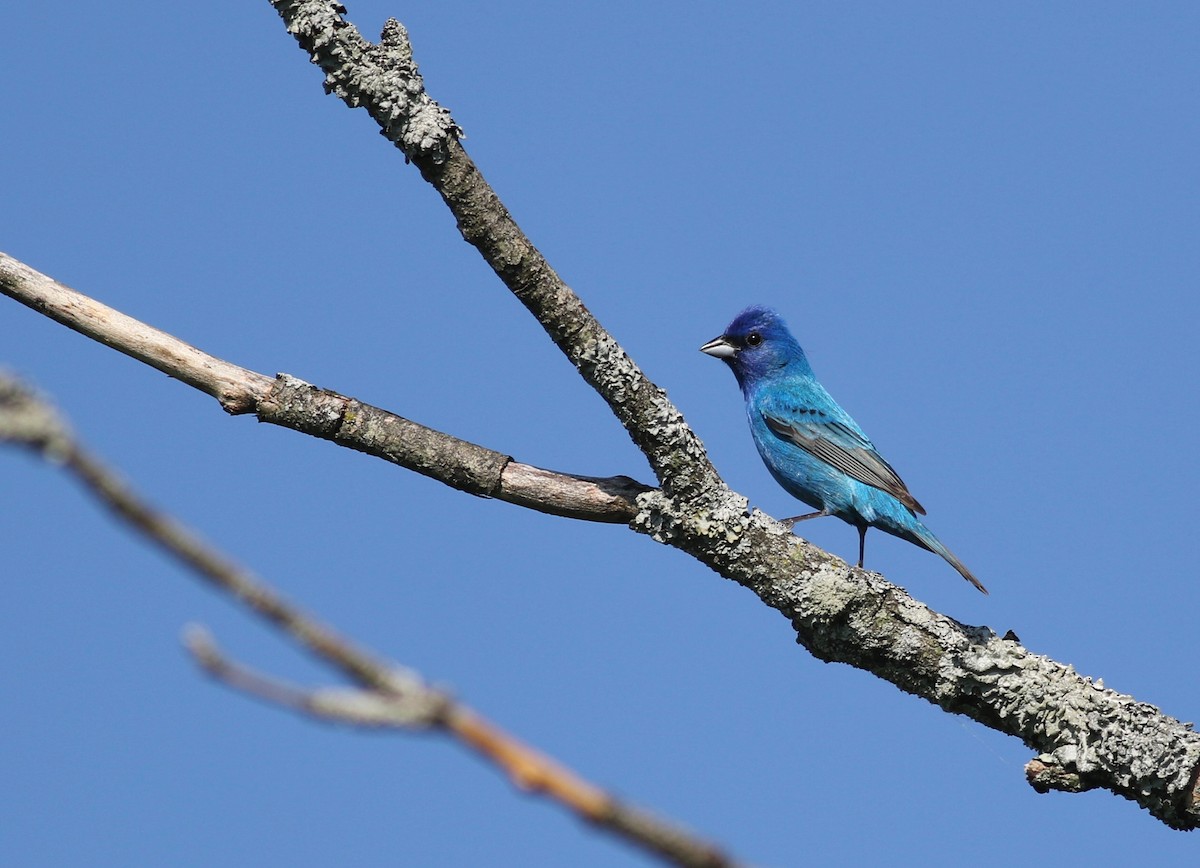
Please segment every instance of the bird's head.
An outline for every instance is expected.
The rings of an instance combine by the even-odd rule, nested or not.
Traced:
[[[789,373],[811,376],[811,370],[803,350],[789,331],[785,322],[773,309],[762,306],[752,306],[740,312],[720,336],[703,345],[700,350],[725,362],[733,371],[743,390],[767,376]]]

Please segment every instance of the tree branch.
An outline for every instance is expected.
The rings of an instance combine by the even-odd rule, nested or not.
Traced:
[[[686,551],[746,587],[790,619],[798,641],[821,660],[842,662],[870,672],[950,712],[963,714],[995,730],[1017,737],[1040,754],[1027,768],[1027,781],[1042,793],[1052,788],[1071,793],[1102,787],[1135,802],[1172,828],[1193,829],[1200,825],[1197,778],[1200,761],[1200,738],[1190,725],[1078,674],[1072,666],[1029,651],[1014,639],[998,637],[987,627],[970,627],[934,611],[874,573],[852,567],[792,536],[778,523],[756,510],[747,515],[696,514],[659,491],[638,498],[645,510],[634,524],[654,537]]]
[[[215,550],[181,524],[147,504],[101,462],[83,449],[54,410],[13,379],[0,374],[0,440],[26,447],[66,468],[109,510],[212,587],[232,597],[316,656],[365,688],[359,691],[336,687],[307,692],[253,672],[225,658],[205,631],[193,627],[186,636],[186,644],[201,667],[224,683],[269,702],[325,719],[358,726],[428,729],[446,733],[502,770],[519,789],[547,796],[593,824],[673,864],[695,868],[731,868],[736,864],[715,846],[619,800],[526,745],[447,694],[429,687],[417,673],[372,655],[293,605],[262,581]]]
[[[559,473],[516,462],[508,456],[442,433],[357,400],[317,388],[284,373],[272,378],[209,355],[177,338],[111,308],[0,252],[0,292],[64,325],[214,397],[232,414],[255,413],[259,420],[306,433],[381,458],[475,495],[495,498],[549,514],[597,522],[628,523],[637,515],[636,496],[650,488],[626,476],[603,478]]]
[[[341,14],[345,8],[334,0],[270,0],[291,33],[325,74],[325,89],[352,107],[364,107],[382,130],[440,194],[455,217],[462,237],[475,247],[511,291],[537,319],[555,343],[605,401],[648,460],[660,484],[672,491],[699,497],[722,484],[703,447],[672,402],[641,371],[524,234],[458,141],[461,131],[448,112],[426,95],[405,28],[392,18],[385,24],[380,42],[372,46]]]
[[[0,291],[40,313],[90,338],[113,348],[217,399],[230,414],[252,412],[258,395],[271,386],[271,379],[215,358],[174,337],[71,289],[10,256],[0,253]]]

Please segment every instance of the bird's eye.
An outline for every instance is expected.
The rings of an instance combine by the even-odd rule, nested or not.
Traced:
[[[751,332],[746,338],[745,342],[748,347],[758,347],[762,342],[762,336],[757,332]]]

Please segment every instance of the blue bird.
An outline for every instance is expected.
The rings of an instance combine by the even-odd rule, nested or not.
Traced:
[[[867,527],[875,527],[940,555],[981,592],[989,593],[961,561],[916,517],[926,511],[852,418],[818,382],[804,352],[779,315],[769,307],[755,306],[743,310],[720,336],[701,346],[701,351],[724,361],[732,370],[742,390],[754,443],[769,472],[786,491],[818,511],[784,520],[788,524],[831,514],[855,526],[860,534],[858,567],[862,567]]]

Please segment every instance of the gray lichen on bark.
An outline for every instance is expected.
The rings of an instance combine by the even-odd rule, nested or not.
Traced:
[[[447,159],[450,143],[462,135],[462,130],[453,120],[449,112],[427,95],[415,60],[406,29],[393,18],[386,22],[379,43],[373,44],[363,38],[357,29],[342,17],[345,8],[328,0],[280,0],[273,4],[296,39],[325,74],[325,91],[343,100],[349,107],[364,107],[380,125],[382,134],[399,147],[411,161],[421,157],[439,164]]]
[[[661,491],[651,491],[637,498],[642,511],[630,526],[661,542],[680,548],[758,595],[760,599],[789,619],[800,643],[820,659],[862,668],[952,713],[961,714],[1016,737],[1038,752],[1038,774],[1028,776],[1034,786],[1075,791],[1103,787],[1136,802],[1173,828],[1195,828],[1198,818],[1193,792],[1200,757],[1200,734],[1154,707],[1102,686],[1079,674],[1070,666],[1027,651],[1019,642],[998,636],[987,627],[971,627],[930,609],[878,575],[848,565],[787,532],[781,524],[756,510],[748,511],[744,499],[726,489],[705,502],[679,501]]]

